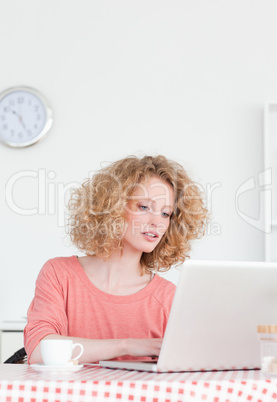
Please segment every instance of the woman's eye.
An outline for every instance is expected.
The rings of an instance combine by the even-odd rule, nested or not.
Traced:
[[[139,205],[139,209],[144,211],[148,210],[148,206],[144,205]]]
[[[172,214],[173,213],[162,212],[162,216],[166,218],[170,218]]]

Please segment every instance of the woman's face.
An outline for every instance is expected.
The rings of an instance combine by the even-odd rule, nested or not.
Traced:
[[[130,247],[135,251],[149,253],[157,246],[170,224],[170,217],[173,211],[174,203],[174,194],[172,186],[165,181],[156,176],[139,183],[138,183],[126,206],[126,222],[125,233],[123,239],[124,246]]]

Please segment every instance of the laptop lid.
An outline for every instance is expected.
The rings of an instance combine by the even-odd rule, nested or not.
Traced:
[[[164,372],[256,368],[260,368],[260,348],[257,333],[257,326],[263,324],[277,324],[277,263],[225,261],[188,261],[180,268],[181,272],[157,365],[126,362],[113,361],[110,366],[140,370]],[[108,362],[100,362],[101,365],[108,367]]]

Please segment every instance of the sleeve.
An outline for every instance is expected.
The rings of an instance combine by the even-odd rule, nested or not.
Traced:
[[[170,312],[176,289],[176,287],[173,283],[168,280],[164,279],[166,278],[159,277],[160,281],[159,286],[158,285],[153,294],[153,295],[161,307],[163,312],[164,319],[163,320],[163,337],[165,332]]]
[[[29,307],[27,315],[27,324],[24,330],[24,346],[29,360],[30,356],[34,349],[39,343],[41,339],[50,334],[68,335],[68,321],[66,311],[66,292],[63,286],[62,273],[60,273],[58,267],[55,268],[54,260],[49,260],[44,265],[39,274],[36,282],[35,295]]]
[[[169,281],[165,296],[165,306],[167,314],[167,317],[169,317],[170,312],[172,305],[176,290],[176,285],[170,282]]]

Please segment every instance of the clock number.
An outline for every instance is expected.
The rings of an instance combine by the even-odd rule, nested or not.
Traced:
[[[39,110],[39,106],[34,106],[35,113],[36,112]]]
[[[19,97],[18,100],[18,104],[20,104],[24,103],[24,98],[23,97]]]
[[[37,116],[37,120],[41,120],[41,115],[39,113]]]

